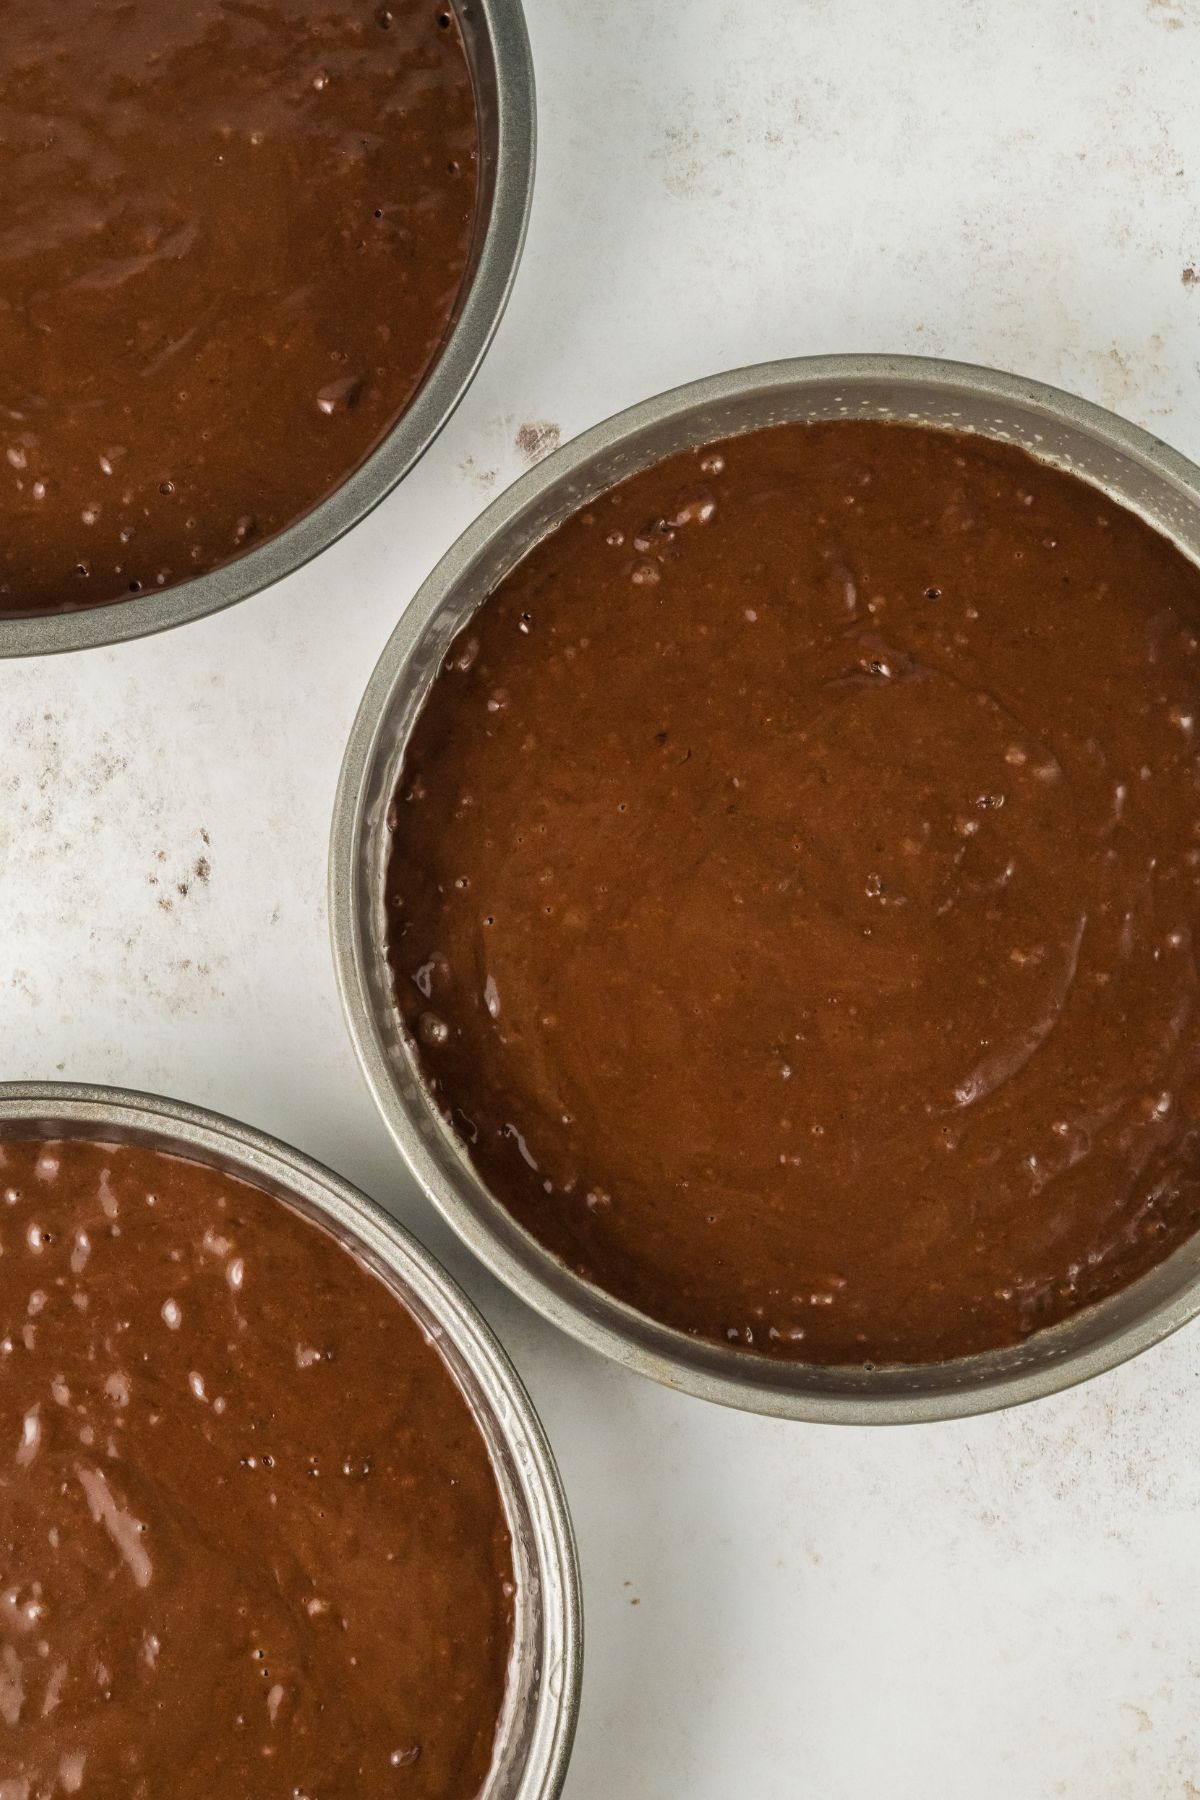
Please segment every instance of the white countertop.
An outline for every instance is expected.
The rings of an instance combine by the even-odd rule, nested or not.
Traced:
[[[647,393],[735,364],[809,351],[886,350],[948,355],[1028,373],[1104,402],[1200,458],[1200,287],[1183,279],[1200,261],[1200,0],[526,0],[540,89],[540,165],[529,247],[496,345],[458,414],[416,471],[375,515],[308,569],[237,609],[159,639],[69,658],[0,665],[0,1070],[5,1076],[113,1081],[165,1092],[242,1116],[333,1164],[409,1223],[474,1294],[514,1355],[556,1446],[581,1542],[587,1634],[584,1704],[566,1800],[1200,1800],[1200,1326],[1072,1394],[978,1422],[888,1431],[804,1427],[727,1413],[624,1374],[551,1330],[481,1273],[411,1187],[359,1077],[336,996],[326,932],[325,844],[341,748],[370,669],[406,600],[459,530],[522,469],[521,427],[564,438]]]

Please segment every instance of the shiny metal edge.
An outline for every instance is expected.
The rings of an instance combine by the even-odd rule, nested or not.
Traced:
[[[250,1182],[324,1226],[395,1291],[420,1323],[429,1321],[431,1341],[445,1333],[442,1355],[481,1427],[503,1493],[506,1481],[516,1481],[533,1535],[536,1557],[530,1586],[537,1586],[541,1642],[529,1644],[530,1690],[524,1717],[517,1712],[521,1697],[510,1689],[493,1768],[479,1800],[558,1800],[566,1775],[578,1717],[583,1657],[582,1603],[577,1550],[568,1505],[548,1438],[519,1376],[489,1325],[435,1258],[380,1207],[327,1167],[269,1135],[221,1114],[156,1095],[111,1087],[60,1083],[0,1082],[0,1140],[20,1129],[36,1136],[73,1136],[105,1141],[135,1141],[219,1167]],[[514,1621],[514,1653],[519,1652],[529,1620],[529,1605]],[[459,1356],[477,1391],[469,1392],[454,1364]],[[506,1451],[503,1468],[496,1454],[496,1442]]]
[[[158,593],[76,611],[12,618],[0,614],[0,658],[52,654],[111,645],[156,634],[222,610],[260,592],[303,566],[356,525],[398,485],[438,436],[469,388],[504,314],[520,261],[532,201],[536,152],[536,101],[533,65],[521,0],[453,0],[467,41],[478,34],[471,60],[477,82],[482,51],[494,75],[494,87],[478,99],[481,111],[494,109],[496,117],[495,165],[488,222],[457,315],[446,340],[413,399],[387,436],[343,484],[297,521],[235,561]]]
[[[624,477],[677,449],[786,418],[869,416],[975,431],[1020,443],[1036,456],[1077,473],[1153,524],[1200,564],[1200,470],[1160,440],[1095,404],[1041,383],[973,365],[916,357],[849,355],[793,359],[736,370],[666,392],[614,416],[559,449],[502,494],[450,549],[404,612],[371,677],[350,735],[337,791],[330,843],[330,924],[335,966],[348,1025],[368,1085],[398,1147],[420,1187],[482,1263],[547,1319],[625,1367],[719,1404],[797,1420],[853,1424],[921,1423],[975,1415],[1052,1395],[1119,1364],[1171,1334],[1200,1313],[1200,1238],[1122,1292],[1012,1349],[936,1365],[889,1365],[874,1370],[780,1363],[698,1340],[649,1319],[575,1274],[528,1235],[488,1193],[421,1082],[391,994],[381,943],[381,866],[368,861],[403,755],[404,741],[450,638],[502,576],[562,518]]]

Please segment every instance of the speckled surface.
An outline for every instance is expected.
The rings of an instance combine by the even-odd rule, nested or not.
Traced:
[[[412,477],[374,516],[308,570],[243,606],[161,639],[71,659],[0,667],[0,1017],[5,1075],[127,1081],[233,1111],[330,1161],[405,1219],[465,1281],[512,1349],[555,1443],[580,1534],[589,1642],[584,1707],[566,1800],[855,1800],[874,1791],[894,1800],[1197,1800],[1200,1795],[1200,1340],[1194,1328],[1092,1386],[1011,1415],[889,1433],[803,1427],[726,1413],[635,1380],[554,1334],[480,1275],[404,1179],[357,1073],[337,1005],[325,932],[325,839],[341,749],[363,685],[406,597],[480,505],[555,441],[653,390],[735,363],[804,352],[890,348],[1010,366],[1100,400],[1200,457],[1200,280],[1200,116],[1200,3],[1026,0],[1002,10],[971,0],[767,0],[751,11],[717,0],[658,10],[622,0],[527,0],[541,99],[540,174],[528,252],[494,350],[460,411]]]

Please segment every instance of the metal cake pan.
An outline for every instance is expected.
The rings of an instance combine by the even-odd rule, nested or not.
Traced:
[[[422,1189],[489,1269],[549,1319],[620,1363],[667,1384],[724,1404],[790,1418],[861,1424],[929,1421],[979,1413],[1046,1396],[1114,1366],[1168,1335],[1200,1312],[1200,1236],[1122,1292],[1013,1348],[929,1366],[822,1367],[780,1362],[695,1339],[651,1320],[587,1282],[537,1243],[488,1192],[423,1085],[394,998],[385,952],[386,817],[413,723],[451,640],[475,609],[530,547],[574,511],[617,482],[676,451],[775,422],[865,417],[978,433],[1019,444],[1041,460],[1074,472],[1142,516],[1200,563],[1200,470],[1155,438],[1096,405],[1042,384],[970,365],[908,357],[832,356],[765,364],[706,379],[646,401],[582,434],[515,483],[462,535],[421,588],[383,652],[356,717],[340,779],[331,839],[331,926],[338,977],[351,1033],[369,1085],[401,1152]]]
[[[491,1771],[478,1800],[557,1800],[566,1774],[578,1711],[582,1661],[581,1601],[573,1530],[553,1457],[534,1409],[506,1354],[480,1315],[428,1252],[374,1204],[327,1168],[261,1132],[214,1113],[160,1097],[113,1088],[52,1083],[0,1083],[0,1142],[13,1137],[78,1138],[114,1143],[136,1143],[214,1166],[266,1191],[329,1231],[397,1295],[428,1335],[452,1373],[488,1446],[512,1538],[517,1594],[513,1655]]]
[[[365,517],[405,476],[441,431],[468,388],[503,315],[521,256],[533,190],[536,138],[534,73],[521,0],[453,0],[472,76],[479,129],[479,188],[475,232],[456,312],[437,357],[404,413],[379,445],[341,485],[296,522],[234,561],[163,591],[70,612],[11,617],[0,613],[0,657],[49,654],[112,644],[160,632],[216,612],[254,595],[305,564]]]

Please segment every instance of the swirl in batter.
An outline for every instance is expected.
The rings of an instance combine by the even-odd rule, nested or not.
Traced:
[[[452,318],[467,263],[475,212],[478,136],[470,73],[450,0],[187,0],[6,0],[0,61],[0,614],[70,610],[153,592],[231,560],[293,522],[344,481],[389,430],[421,384]]]
[[[484,1784],[503,1699],[512,1632],[513,1569],[509,1536],[486,1445],[448,1368],[395,1296],[331,1236],[267,1194],[210,1167],[144,1148],[74,1141],[0,1143],[0,1800],[56,1800],[75,1793],[104,1800],[300,1800],[468,1800]]]
[[[547,1248],[609,1292],[680,1330],[771,1356],[823,1363],[931,1361],[1010,1344],[1123,1287],[1187,1239],[1200,1223],[1200,1055],[1196,955],[1200,910],[1200,573],[1169,541],[1086,483],[998,442],[896,424],[845,421],[765,429],[665,461],[605,495],[538,545],[487,600],[452,649],[415,726],[394,811],[388,900],[397,995],[429,1084],[493,1193]]]

